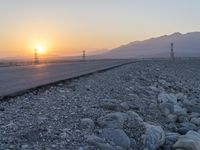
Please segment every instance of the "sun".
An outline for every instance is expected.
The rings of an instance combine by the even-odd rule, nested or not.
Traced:
[[[36,45],[35,50],[37,50],[37,52],[41,54],[45,53],[45,48],[43,46],[39,45],[40,46],[37,46]]]

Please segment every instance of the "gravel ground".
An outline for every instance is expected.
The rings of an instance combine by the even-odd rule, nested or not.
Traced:
[[[0,149],[59,149],[79,150],[98,149],[131,149],[142,150],[146,147],[142,137],[145,133],[145,126],[140,124],[130,127],[124,122],[122,131],[129,137],[130,143],[128,147],[118,146],[115,141],[110,142],[108,139],[102,144],[87,139],[87,135],[95,135],[99,138],[105,127],[100,126],[99,118],[111,113],[120,112],[124,114],[128,111],[132,111],[136,113],[142,118],[143,122],[156,126],[161,126],[165,133],[171,132],[175,132],[181,135],[184,134],[178,130],[181,122],[179,117],[176,113],[177,118],[174,122],[170,120],[162,110],[158,102],[158,95],[163,92],[167,93],[171,93],[177,96],[177,101],[179,98],[177,94],[182,95],[181,99],[194,102],[198,107],[200,102],[200,60],[194,60],[158,61],[143,61],[119,67],[108,71],[96,73],[49,87],[41,88],[18,97],[12,98],[7,101],[0,102]],[[108,102],[114,100],[120,103],[120,107],[122,103],[126,105],[120,109],[115,109],[115,105],[110,108],[101,106],[107,106],[101,102],[106,100]],[[154,149],[171,149],[171,145],[166,145],[166,141]],[[191,122],[191,112],[187,111],[185,122]],[[84,118],[88,118],[95,123],[85,123],[80,121]],[[197,123],[194,131],[198,132],[200,127]],[[85,127],[85,124],[89,126],[89,128]],[[107,148],[104,148],[105,144],[107,144]],[[181,101],[181,109],[183,103]]]

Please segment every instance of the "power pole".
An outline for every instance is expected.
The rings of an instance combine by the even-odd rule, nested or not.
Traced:
[[[86,53],[84,49],[83,51],[83,55],[82,58],[84,62],[86,59]]]
[[[171,43],[171,51],[170,56],[171,60],[174,60],[175,59],[174,52],[174,43]]]
[[[39,63],[38,54],[38,50],[36,48],[34,51],[34,63],[37,64]]]

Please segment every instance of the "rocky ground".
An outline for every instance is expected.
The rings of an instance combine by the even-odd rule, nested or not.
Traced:
[[[43,149],[48,150],[52,149],[87,150],[99,149],[106,150],[166,150],[175,149],[200,150],[200,60],[176,60],[175,62],[169,61],[146,61],[134,63],[104,72],[96,73],[92,75],[58,84],[54,86],[39,89],[15,98],[10,99],[7,101],[0,102],[0,149]]]

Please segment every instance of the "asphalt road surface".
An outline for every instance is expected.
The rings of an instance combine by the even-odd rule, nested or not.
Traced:
[[[28,66],[8,67],[0,67],[0,99],[1,99],[8,96],[15,96],[24,92],[25,92],[30,89],[36,88],[41,86],[46,85],[60,81],[69,79],[77,77],[98,71],[99,71],[115,67],[132,62],[134,61],[132,60],[100,60],[96,61],[76,62],[65,63],[55,64],[50,64],[32,65]]]

